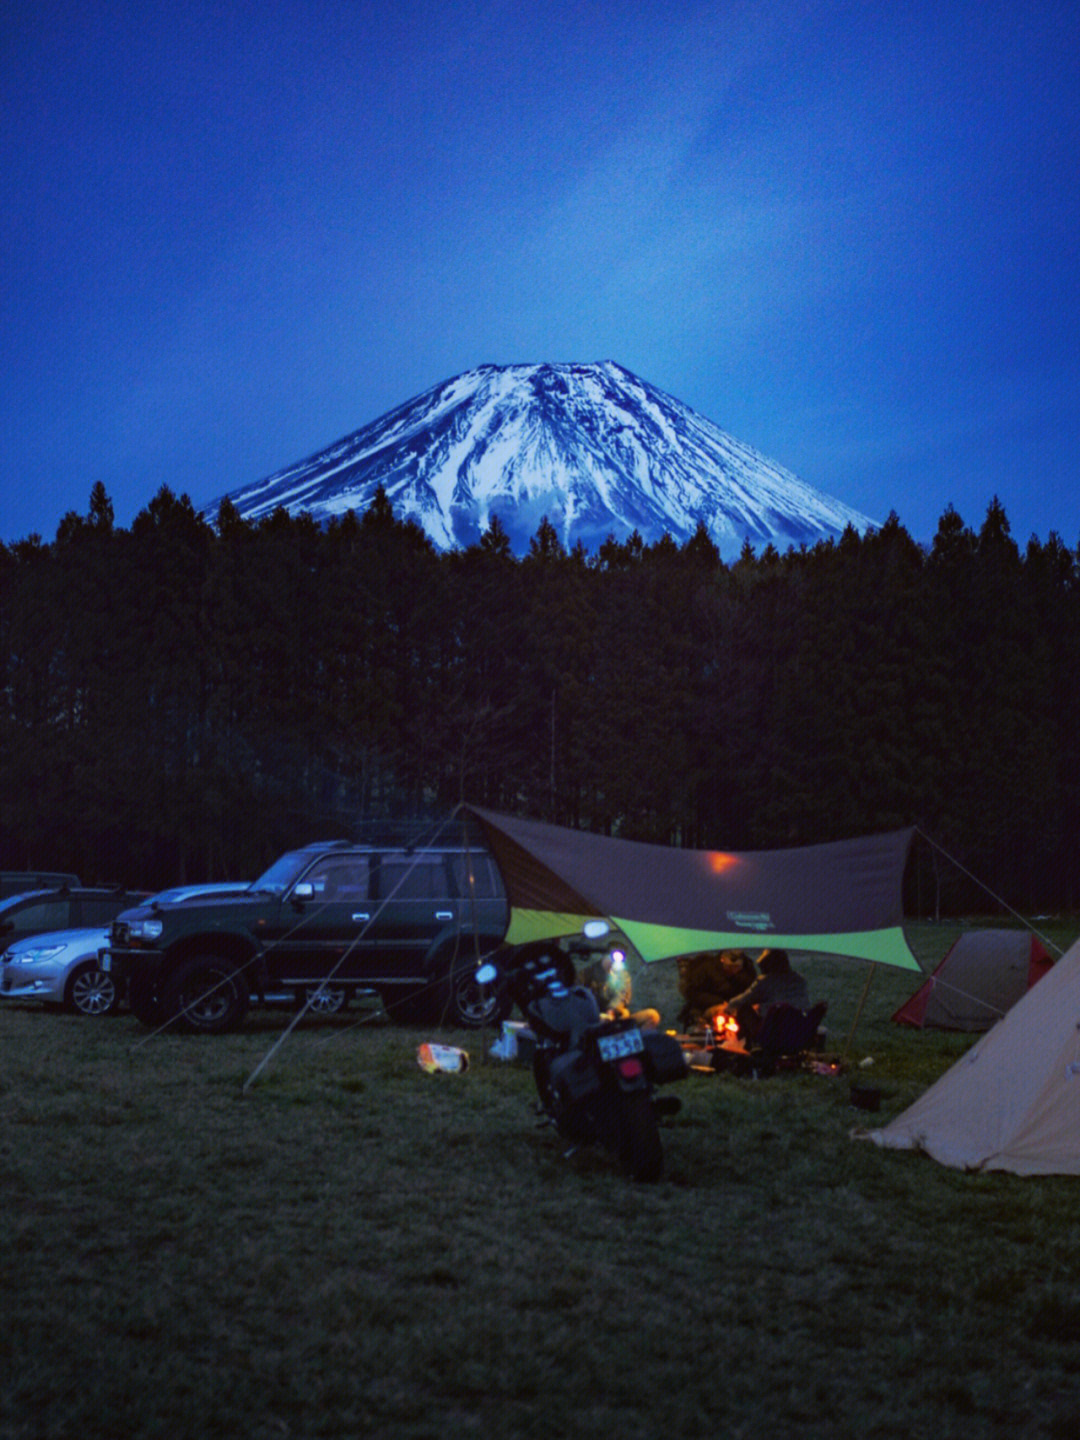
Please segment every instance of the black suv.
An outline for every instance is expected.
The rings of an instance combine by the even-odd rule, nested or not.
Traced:
[[[129,1007],[141,1022],[152,1027],[172,1020],[190,1030],[213,1034],[237,1026],[251,1004],[286,991],[324,1011],[346,1004],[357,990],[376,991],[393,1018],[440,1018],[455,1026],[476,1027],[498,1019],[504,1001],[478,988],[473,978],[481,959],[499,944],[508,924],[508,907],[500,873],[488,852],[459,845],[408,848],[337,841],[312,845],[284,854],[243,894],[143,907],[120,914],[101,962],[126,987]]]

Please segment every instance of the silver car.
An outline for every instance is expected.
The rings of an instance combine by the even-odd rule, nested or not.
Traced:
[[[109,942],[109,927],[74,929],[33,935],[11,944],[3,954],[0,964],[0,999],[35,1000],[88,1016],[104,1016],[115,1010],[120,999],[111,976],[99,968],[98,953]],[[247,888],[246,883],[221,883],[175,887],[159,893],[145,903],[174,902],[211,894],[237,893]]]

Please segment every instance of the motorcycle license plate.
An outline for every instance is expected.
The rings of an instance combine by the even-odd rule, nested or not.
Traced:
[[[597,1035],[596,1042],[600,1058],[605,1061],[614,1061],[632,1055],[640,1053],[645,1049],[640,1029],[636,1025],[620,1032]]]

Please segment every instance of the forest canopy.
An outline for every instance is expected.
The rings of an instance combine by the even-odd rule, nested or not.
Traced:
[[[252,878],[284,848],[385,823],[445,818],[460,801],[629,838],[741,850],[825,841],[915,824],[1007,904],[1028,913],[1080,904],[1073,851],[1080,818],[1080,559],[1055,533],[1020,550],[996,498],[977,531],[947,508],[930,547],[917,545],[894,514],[877,530],[782,553],[771,546],[726,565],[702,528],[686,544],[607,541],[594,555],[564,548],[546,520],[518,559],[497,521],[467,550],[439,554],[416,524],[397,520],[385,496],[324,528],[283,511],[249,524],[225,501],[213,527],[182,497],[162,489],[127,530],[117,527],[105,488],[94,486],[87,515],[65,515],[51,544],[35,536],[0,548],[0,865],[75,870],[82,878],[154,886],[207,878]]]

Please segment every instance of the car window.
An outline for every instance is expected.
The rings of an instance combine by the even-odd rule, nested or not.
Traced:
[[[77,901],[79,923],[88,928],[95,928],[109,924],[117,915],[121,909],[134,903],[132,899],[117,895],[118,896],[82,897]]]
[[[351,901],[369,899],[371,891],[370,877],[371,871],[370,856],[337,856],[325,858],[304,875],[303,880],[313,884],[316,897],[331,900]]]
[[[500,872],[491,857],[486,855],[467,855],[453,855],[450,862],[457,892],[462,897],[482,899],[502,898],[504,891]]]
[[[15,907],[4,916],[12,925],[15,933],[49,931],[70,928],[71,902],[66,898],[55,898],[34,902],[21,908]]]
[[[381,865],[380,880],[380,895],[383,900],[430,899],[448,899],[448,883],[445,866],[442,857],[415,856],[398,859],[384,858]]]

